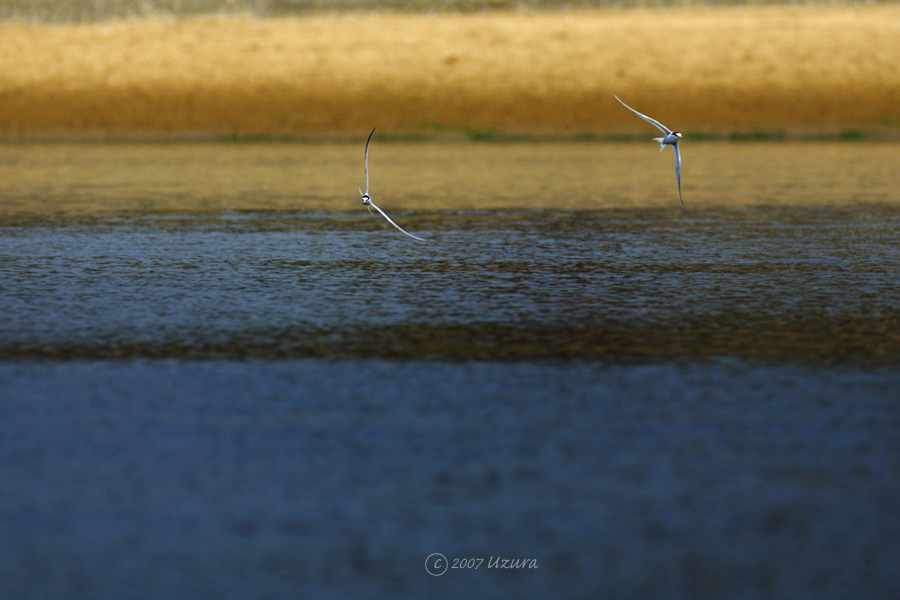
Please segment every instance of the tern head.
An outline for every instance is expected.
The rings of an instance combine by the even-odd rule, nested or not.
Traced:
[[[683,137],[682,133],[678,132],[674,132],[671,134],[680,139],[684,138]]]
[[[361,200],[362,204],[368,206],[370,203],[370,197],[367,193],[363,193],[360,188],[360,190]]]

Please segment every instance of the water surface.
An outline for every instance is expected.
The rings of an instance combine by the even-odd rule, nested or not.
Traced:
[[[111,213],[174,214],[214,213],[224,211],[314,210],[360,212],[357,187],[365,187],[363,164],[364,132],[356,143],[257,144],[0,144],[0,214],[5,220],[57,216],[92,216]],[[672,151],[661,152],[652,140],[629,143],[511,143],[397,142],[375,135],[370,149],[371,195],[386,210],[440,211],[514,209],[599,210],[625,208],[679,209]],[[898,147],[892,143],[707,143],[689,140],[683,142],[683,190],[687,209],[758,206],[852,206],[899,203],[895,171]]]
[[[685,149],[686,212],[679,208],[670,157],[642,144],[380,144],[372,195],[405,227],[429,241],[416,243],[358,204],[361,154],[355,144],[0,146],[0,555],[0,578],[13,598],[457,597],[883,598],[898,595],[900,476],[900,297],[898,293],[900,211],[893,191],[894,151],[880,144],[695,144]],[[507,572],[485,569],[430,576],[424,562],[433,552],[453,558],[534,558],[538,569]]]
[[[895,242],[900,216],[894,207],[859,208],[793,207],[714,209],[683,213],[674,210],[397,212],[407,227],[429,238],[426,244],[411,241],[368,213],[273,212],[202,216],[95,217],[88,222],[63,220],[3,228],[2,264],[5,321],[0,326],[0,353],[7,357],[189,356],[195,358],[252,356],[273,358],[323,356],[468,359],[473,358],[655,358],[729,356],[884,364],[898,359],[900,297],[895,292],[900,254]]]

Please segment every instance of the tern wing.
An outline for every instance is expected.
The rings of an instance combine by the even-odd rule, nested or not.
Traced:
[[[675,169],[677,181],[678,182],[679,198],[681,202],[682,208],[685,209],[682,196],[681,189],[681,158],[680,149],[677,142],[674,144],[672,144],[675,155]]]
[[[372,131],[368,137],[365,149],[365,163],[366,185],[366,196],[369,192],[369,183],[368,160],[367,162],[368,156],[368,151],[369,143],[375,130],[378,127],[376,126]]]
[[[662,131],[666,135],[671,134],[672,130],[668,129],[668,128],[658,121],[646,115],[637,111],[626,104],[614,94],[614,96],[621,104],[640,117],[649,123],[653,125]]]
[[[371,206],[375,208],[381,215],[385,217],[387,221],[391,223],[393,226],[406,235],[419,241],[425,242],[426,240],[409,233],[402,228],[393,221],[387,214],[370,200]]]

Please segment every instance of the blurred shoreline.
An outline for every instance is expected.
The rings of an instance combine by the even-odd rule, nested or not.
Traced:
[[[109,22],[125,19],[176,19],[207,16],[254,18],[304,17],[326,15],[403,14],[457,15],[519,12],[566,13],[577,11],[599,11],[645,9],[713,8],[722,9],[741,7],[815,7],[859,4],[855,2],[826,0],[806,0],[800,3],[793,0],[501,0],[119,0],[112,2],[105,0],[5,0],[0,6],[0,21],[36,24],[84,24]],[[867,5],[885,5],[895,3],[890,0],[868,0]]]
[[[32,24],[0,20],[0,141],[187,140],[277,141],[355,139],[376,124],[383,136],[412,139],[521,140],[525,139],[610,140],[644,138],[655,131],[620,107],[611,94],[695,139],[898,139],[900,128],[900,5],[788,7],[784,6],[422,14],[397,12],[330,14],[265,18],[241,16],[140,17],[81,24]]]

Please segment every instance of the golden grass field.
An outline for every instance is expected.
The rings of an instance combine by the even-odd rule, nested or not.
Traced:
[[[264,19],[229,17],[125,20],[76,25],[0,24],[0,139],[215,138],[222,136],[342,137],[367,132],[376,123],[383,134],[443,135],[458,132],[490,131],[502,135],[570,136],[648,134],[648,126],[616,104],[612,94],[681,131],[722,135],[774,131],[796,136],[858,133],[894,138],[900,130],[900,5],[871,6],[698,8],[611,11],[459,14],[346,14]]]

